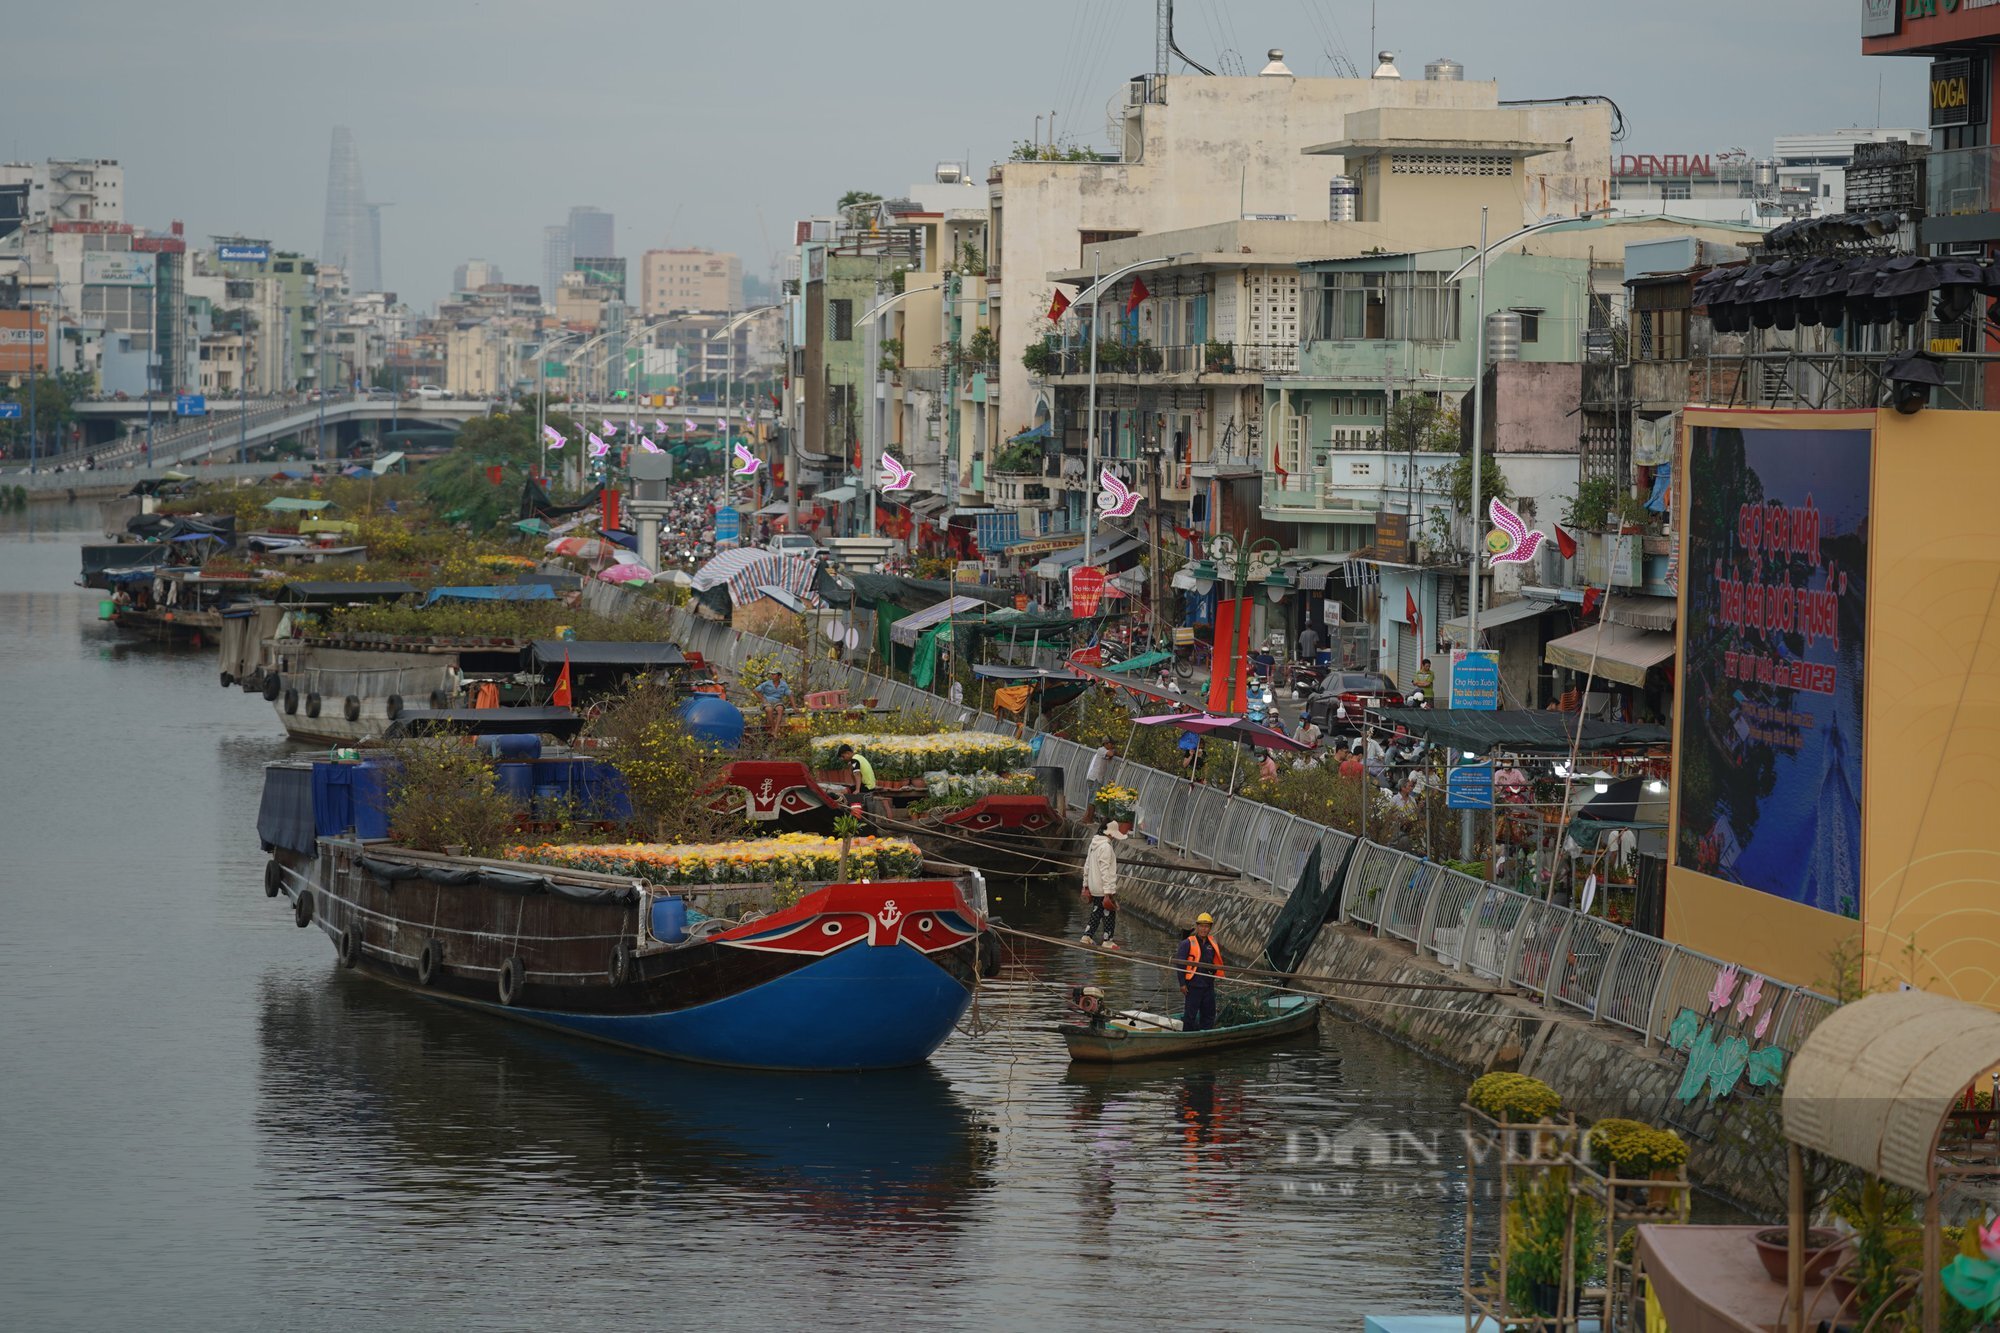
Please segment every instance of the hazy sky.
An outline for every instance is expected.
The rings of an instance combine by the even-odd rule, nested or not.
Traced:
[[[178,216],[192,235],[243,233],[314,253],[321,240],[330,127],[352,127],[371,199],[384,202],[384,280],[420,306],[448,289],[453,265],[474,256],[500,263],[509,281],[540,282],[540,230],[581,202],[612,210],[621,254],[669,243],[735,250],[761,275],[797,218],[822,211],[852,186],[893,193],[968,152],[981,170],[1055,107],[1059,134],[1101,142],[1106,102],[1153,61],[1153,0],[1006,0],[1002,3],[756,0],[689,5],[675,0],[352,0],[320,5],[229,0],[84,0],[32,7],[7,25],[0,91],[0,149],[12,160],[65,156],[116,157],[126,166],[128,220],[161,229]],[[1606,93],[1626,112],[1630,152],[1769,151],[1773,135],[1879,123],[1897,126],[1924,122],[1924,62],[1860,57],[1859,0],[1532,0],[1414,0],[1380,6],[1376,46],[1394,50],[1406,75],[1447,54],[1512,98]],[[1276,45],[1298,75],[1333,73],[1328,47],[1370,70],[1368,0],[1177,0],[1178,44],[1211,67],[1229,50],[1253,74]]]

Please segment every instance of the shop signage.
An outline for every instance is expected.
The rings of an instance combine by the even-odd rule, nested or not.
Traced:
[[[1900,0],[1862,0],[1862,37],[1894,36],[1897,32],[1900,7]]]
[[[1089,617],[1097,614],[1104,595],[1105,575],[1103,569],[1093,566],[1080,566],[1070,570],[1069,581],[1072,615],[1079,617]]]
[[[1452,654],[1449,705],[1452,710],[1496,711],[1499,707],[1499,671],[1496,653],[1490,650],[1454,650]]]
[[[1048,538],[1009,545],[1003,553],[1011,557],[1028,557],[1044,555],[1072,548],[1081,544],[1082,538],[1081,534]]]
[[[1374,542],[1377,553],[1383,558],[1398,562],[1406,561],[1408,557],[1409,535],[1409,521],[1407,515],[1384,512],[1377,515]]]
[[[155,258],[150,255],[110,251],[84,252],[82,274],[85,285],[96,286],[148,287],[153,285]]]
[[[1713,154],[1622,155],[1615,160],[1613,175],[1618,178],[1689,177],[1712,177],[1716,175]]]
[[[1494,803],[1494,766],[1490,763],[1472,763],[1453,766],[1448,770],[1446,784],[1447,808],[1467,810],[1491,810]]]
[[[1955,127],[1983,123],[1984,117],[1972,60],[1964,57],[1933,61],[1930,75],[1930,126],[1935,127]]]
[[[270,257],[270,249],[268,245],[237,244],[218,244],[216,254],[218,261],[225,262],[260,263],[267,262]]]

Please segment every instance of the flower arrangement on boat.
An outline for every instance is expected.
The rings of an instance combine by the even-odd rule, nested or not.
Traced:
[[[956,774],[1001,773],[1023,768],[1032,761],[1032,748],[1025,741],[984,732],[963,731],[921,735],[838,734],[814,737],[811,741],[811,761],[816,770],[835,767],[837,750],[848,744],[868,759],[879,777],[898,780],[917,778],[929,772],[940,771]]]
[[[801,833],[788,833],[774,837],[701,844],[543,844],[510,846],[504,855],[511,860],[633,877],[656,885],[808,882],[840,879],[841,839]],[[916,875],[921,869],[921,854],[914,844],[896,839],[858,836],[850,842],[847,871],[848,879],[890,879]]]
[[[1099,807],[1107,818],[1127,822],[1133,821],[1138,797],[1137,791],[1126,787],[1107,783],[1097,788],[1092,801]]]
[[[1031,771],[959,774],[933,769],[924,773],[925,797],[910,806],[911,813],[958,810],[967,807],[984,797],[993,795],[1032,796],[1041,793],[1040,779]]]

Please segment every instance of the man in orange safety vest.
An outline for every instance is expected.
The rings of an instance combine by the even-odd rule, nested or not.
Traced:
[[[1203,911],[1196,918],[1193,931],[1176,949],[1175,960],[1182,972],[1181,989],[1184,996],[1183,1031],[1199,1031],[1214,1028],[1216,1009],[1216,981],[1225,975],[1219,944],[1212,937],[1213,917]]]

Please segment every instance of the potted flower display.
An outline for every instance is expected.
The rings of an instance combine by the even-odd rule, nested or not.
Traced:
[[[1591,1160],[1607,1168],[1622,1181],[1655,1179],[1669,1181],[1677,1180],[1689,1157],[1688,1145],[1677,1133],[1630,1119],[1608,1118],[1594,1124],[1586,1138]],[[1654,1189],[1647,1191],[1646,1207],[1658,1209],[1674,1206],[1676,1190]]]

